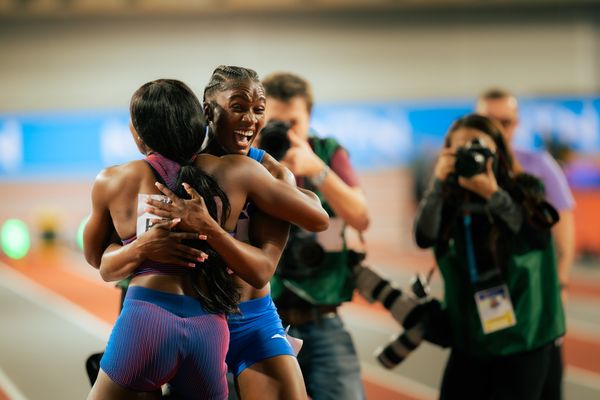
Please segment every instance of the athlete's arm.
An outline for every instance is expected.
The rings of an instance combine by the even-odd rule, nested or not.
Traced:
[[[275,178],[279,180],[283,181],[293,186],[296,186],[296,179],[294,175],[291,170],[279,162],[269,154],[265,152],[263,159],[261,163],[271,174]],[[308,198],[315,202],[317,206],[321,205],[321,202],[318,196],[313,192],[309,190],[303,188],[297,187],[301,192],[305,194]]]
[[[157,187],[172,200],[169,204],[158,201],[148,200],[148,211],[160,217],[170,219],[181,218],[183,229],[198,232],[193,235],[206,237],[207,242],[221,257],[227,266],[245,281],[257,289],[263,288],[271,278],[287,239],[287,228],[281,228],[276,234],[284,238],[269,239],[266,251],[235,239],[215,220],[210,216],[203,198],[192,187],[184,183],[184,187],[191,199],[185,200],[178,197],[162,184],[156,183]],[[258,236],[263,237],[264,233],[257,233]],[[261,167],[253,161],[256,166]]]
[[[83,237],[83,250],[86,261],[92,266],[97,269],[100,267],[103,250],[109,245],[113,236],[115,236],[115,230],[108,206],[110,197],[109,186],[109,175],[107,170],[103,170],[97,177],[92,188],[92,210],[84,230]]]
[[[103,252],[99,269],[102,277],[105,281],[114,281],[126,278],[146,259],[166,264],[193,268],[197,263],[205,261],[207,255],[200,250],[181,244],[182,240],[204,239],[199,234],[188,232],[171,232],[180,220],[176,219],[154,224],[143,236],[126,245],[116,242],[110,243]]]
[[[222,157],[231,167],[235,166],[235,175],[232,179],[245,189],[248,199],[255,203],[262,211],[279,219],[293,223],[309,231],[318,232],[327,229],[329,225],[329,217],[320,202],[316,202],[314,198],[301,191],[296,187],[274,178],[270,173],[250,159],[236,155]]]

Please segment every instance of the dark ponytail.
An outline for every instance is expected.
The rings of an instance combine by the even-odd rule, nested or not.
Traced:
[[[188,244],[205,252],[209,257],[205,262],[197,264],[192,271],[192,283],[206,311],[216,313],[223,313],[227,314],[238,312],[239,293],[231,276],[227,271],[227,267],[219,254],[203,241],[198,240]],[[178,175],[175,194],[180,198],[189,199],[190,197],[184,189],[182,183],[187,183],[197,191],[204,199],[207,208],[210,214],[222,226],[230,213],[230,205],[226,195],[211,176],[204,173],[194,165],[183,165]]]
[[[165,157],[174,161],[181,165],[174,191],[179,198],[190,199],[182,185],[183,181],[187,183],[203,197],[210,215],[222,225],[230,213],[230,204],[226,195],[213,178],[196,167],[193,161],[205,138],[206,122],[200,102],[190,88],[181,81],[161,79],[147,83],[134,92],[130,105],[130,112],[133,126],[142,140],[149,148]],[[214,313],[229,313],[238,312],[239,294],[223,260],[205,241],[195,240],[190,245],[203,251],[209,255],[207,261],[198,264],[191,270],[192,284],[205,310]]]

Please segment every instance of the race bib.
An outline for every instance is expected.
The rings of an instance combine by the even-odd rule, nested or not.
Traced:
[[[479,291],[475,293],[475,300],[477,307],[484,334],[488,334],[516,325],[516,319],[509,292],[506,285],[501,285],[495,287]]]
[[[158,200],[167,204],[171,202],[171,201],[167,196],[155,194],[138,194],[137,215],[136,234],[137,238],[141,237],[146,231],[152,227],[152,219],[163,219],[155,215],[147,212],[145,210],[148,206],[145,202],[150,199]]]

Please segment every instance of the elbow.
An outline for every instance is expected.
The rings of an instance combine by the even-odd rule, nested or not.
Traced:
[[[88,264],[95,268],[95,269],[99,269],[101,264],[101,257],[91,253],[87,251],[86,252],[84,247],[84,256]]]
[[[110,272],[106,270],[106,268],[99,267],[99,272],[102,279],[106,282],[111,282],[115,280],[111,273]]]
[[[271,277],[272,277],[272,273],[266,270],[253,274],[249,279],[245,281],[255,289],[259,290],[264,288],[269,282]]]
[[[232,268],[237,275],[245,282],[251,286],[255,289],[259,290],[264,288],[269,282],[276,268],[276,264],[274,264],[269,260],[265,260],[260,263],[260,265],[256,265],[252,267],[240,268]]]
[[[370,219],[365,207],[365,209],[362,212],[356,215],[348,217],[349,218],[345,219],[347,224],[354,229],[360,232],[367,230],[370,224]]]
[[[327,230],[329,227],[329,215],[325,212],[323,210],[323,212],[316,220],[312,230],[314,232],[321,232]]]
[[[310,232],[321,232],[327,230],[329,227],[329,216],[325,210],[322,207],[316,214],[309,219],[302,221],[298,221],[297,225],[306,230]]]
[[[350,225],[355,229],[361,232],[367,230],[370,224],[370,220],[368,216],[365,212],[365,215],[358,218],[356,222],[354,224]]]

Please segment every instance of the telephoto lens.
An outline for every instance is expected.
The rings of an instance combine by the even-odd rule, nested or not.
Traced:
[[[377,349],[374,354],[378,361],[386,368],[391,369],[404,360],[412,351],[418,347],[423,340],[425,333],[425,324],[423,324],[424,313],[429,309],[425,306],[429,300],[429,287],[427,279],[419,274],[410,281],[410,290],[405,292],[389,281],[383,278],[375,271],[369,267],[357,264],[354,268],[354,274],[358,291],[371,303],[380,302],[404,328],[403,332],[393,338],[388,344]]]

